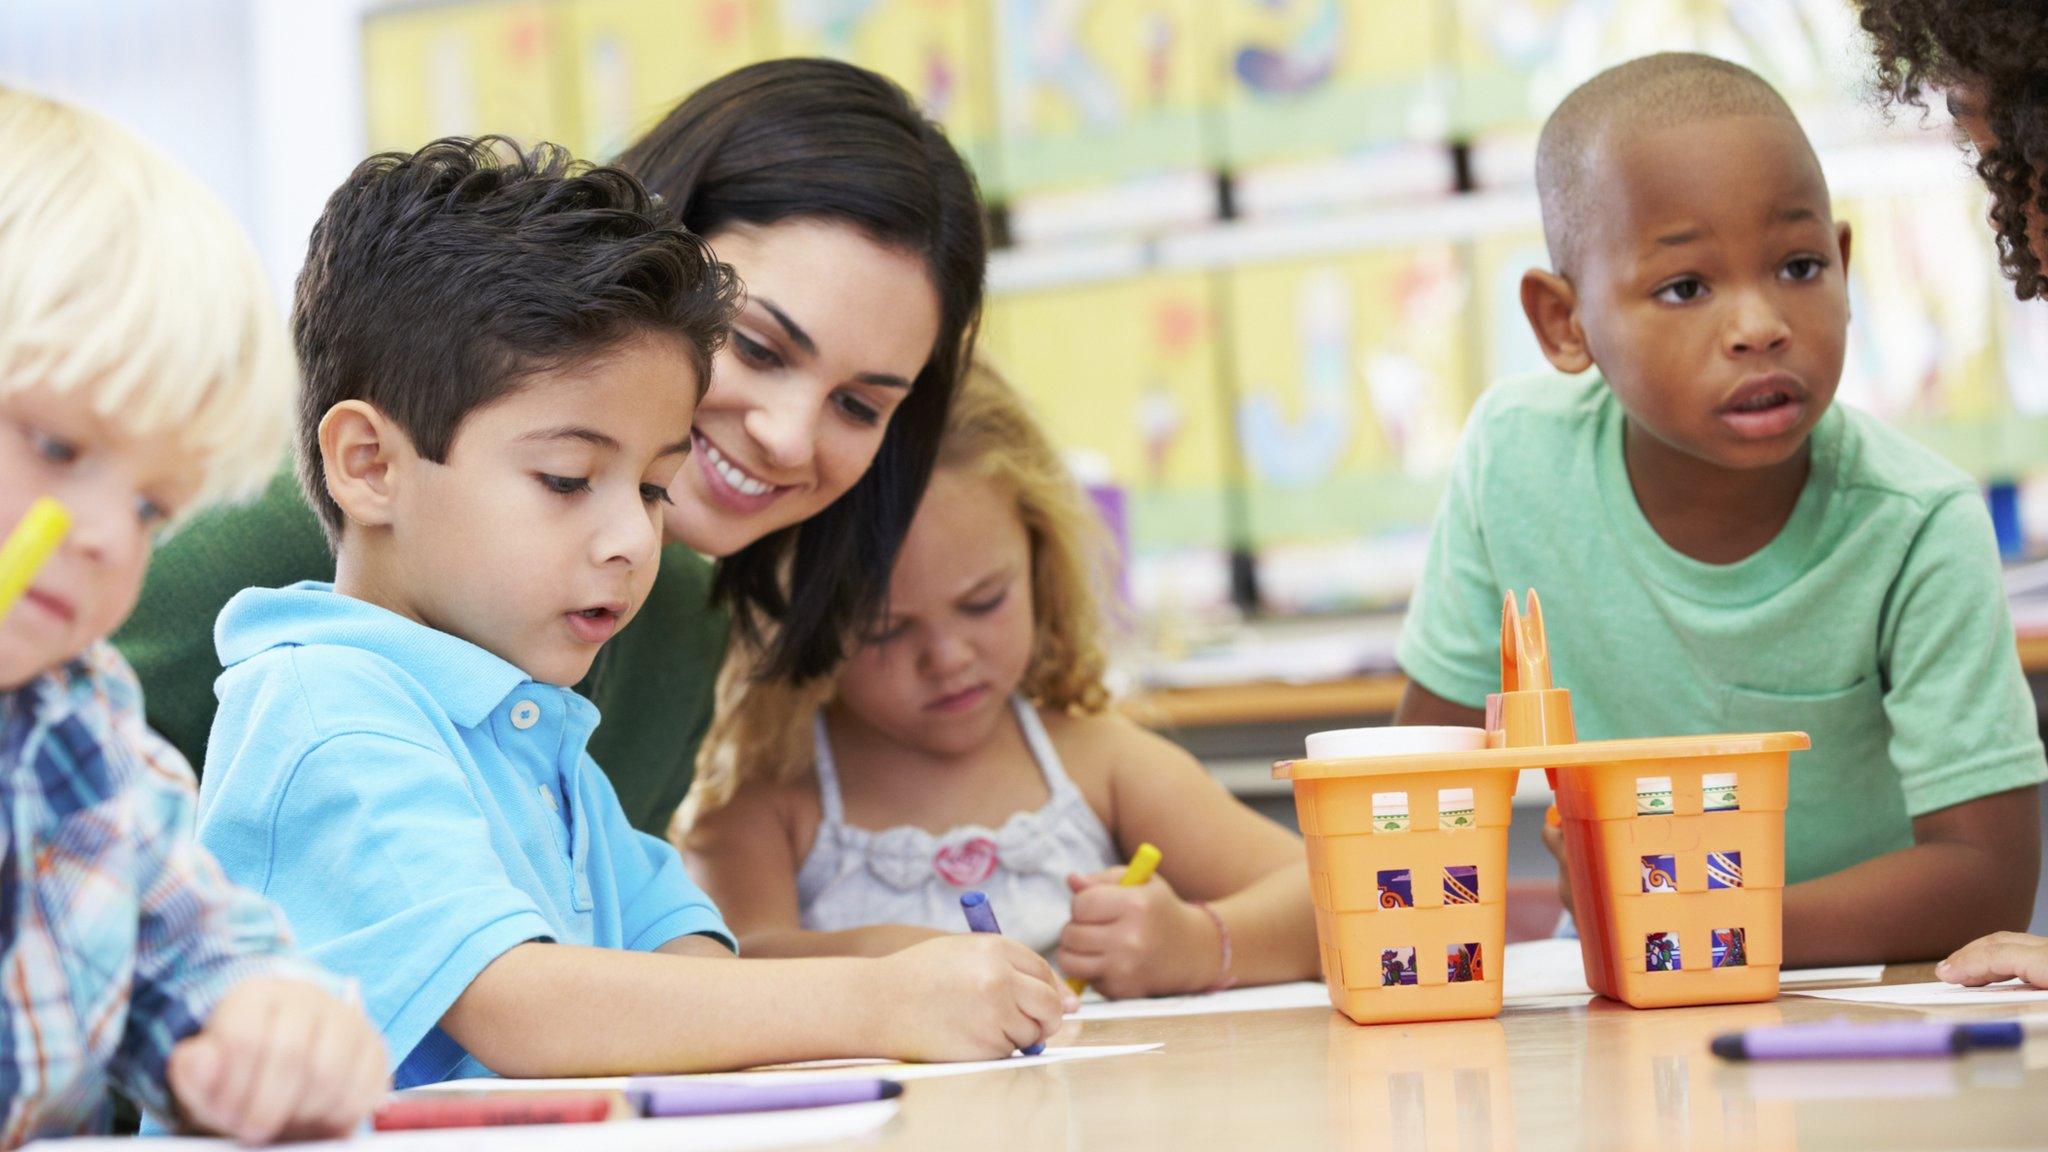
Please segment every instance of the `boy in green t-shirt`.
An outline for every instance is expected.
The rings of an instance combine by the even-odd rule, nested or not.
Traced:
[[[1551,365],[1585,379],[1548,378],[1497,385],[1474,408],[1397,653],[1411,681],[1395,722],[1475,724],[1497,680],[1502,590],[1536,587],[1544,598],[1557,683],[1572,689],[1581,739],[1735,731],[1807,730],[1815,748],[1793,757],[1786,827],[1785,962],[1788,966],[1933,959],[1983,933],[2028,923],[2040,859],[2036,786],[2048,773],[2015,649],[1987,512],[1970,479],[1863,413],[1832,407],[1847,341],[1849,225],[1834,221],[1819,161],[1785,102],[1754,73],[1709,57],[1669,53],[1606,71],[1569,95],[1543,128],[1537,174],[1552,271],[1530,270],[1522,282],[1523,307]]]

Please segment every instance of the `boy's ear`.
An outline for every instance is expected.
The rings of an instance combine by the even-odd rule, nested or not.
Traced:
[[[1523,274],[1520,294],[1524,312],[1547,360],[1562,373],[1577,374],[1591,367],[1593,363],[1583,330],[1578,321],[1576,290],[1568,280],[1552,272],[1531,268]]]
[[[391,523],[395,498],[395,473],[411,450],[410,440],[397,425],[375,407],[361,400],[348,400],[335,404],[322,419],[317,433],[327,490],[350,522],[375,528]]]

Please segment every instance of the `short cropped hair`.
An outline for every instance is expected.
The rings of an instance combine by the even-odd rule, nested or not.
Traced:
[[[0,319],[0,394],[35,385],[84,395],[96,410],[136,436],[169,438],[200,475],[196,499],[181,514],[218,500],[253,494],[274,471],[288,438],[295,376],[281,316],[254,247],[215,196],[163,154],[105,117],[21,91],[0,87]]]
[[[1765,79],[1739,65],[1701,53],[1659,53],[1638,58],[1600,73],[1571,92],[1546,121],[1538,141],[1537,182],[1545,238],[1554,271],[1570,279],[1577,264],[1586,223],[1599,213],[1602,179],[1592,165],[1602,145],[1625,133],[1656,131],[1709,119],[1737,116],[1781,117],[1797,126],[1797,118],[1779,93]]]
[[[662,334],[681,340],[694,362],[700,396],[708,381],[711,355],[725,339],[742,293],[737,277],[627,172],[575,162],[565,150],[546,143],[524,153],[501,137],[440,139],[411,154],[385,153],[364,160],[332,195],[312,233],[309,256],[298,281],[292,328],[304,381],[298,425],[299,478],[331,541],[338,544],[344,516],[328,491],[318,443],[320,421],[335,404],[352,399],[369,403],[397,423],[424,459],[443,462],[466,415],[515,391],[533,374],[584,364],[643,334]]]

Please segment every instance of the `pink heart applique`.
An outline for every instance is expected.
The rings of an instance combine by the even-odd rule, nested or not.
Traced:
[[[932,862],[935,873],[953,887],[965,888],[984,882],[995,872],[999,862],[998,848],[994,841],[985,837],[975,837],[956,844],[943,845],[935,851]]]

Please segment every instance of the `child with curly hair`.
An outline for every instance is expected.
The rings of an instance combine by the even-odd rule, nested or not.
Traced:
[[[721,679],[719,713],[673,835],[750,956],[884,955],[963,928],[957,898],[968,888],[988,891],[1006,932],[1112,998],[1311,978],[1319,971],[1313,917],[1300,841],[1230,797],[1184,750],[1108,711],[1099,602],[1100,532],[1085,499],[1018,395],[984,367],[965,380],[943,435],[937,469],[895,566],[884,616],[833,679],[803,683],[757,676],[747,654],[736,650]],[[1121,887],[1122,861],[1148,840],[1164,851],[1160,875],[1142,886]]]

